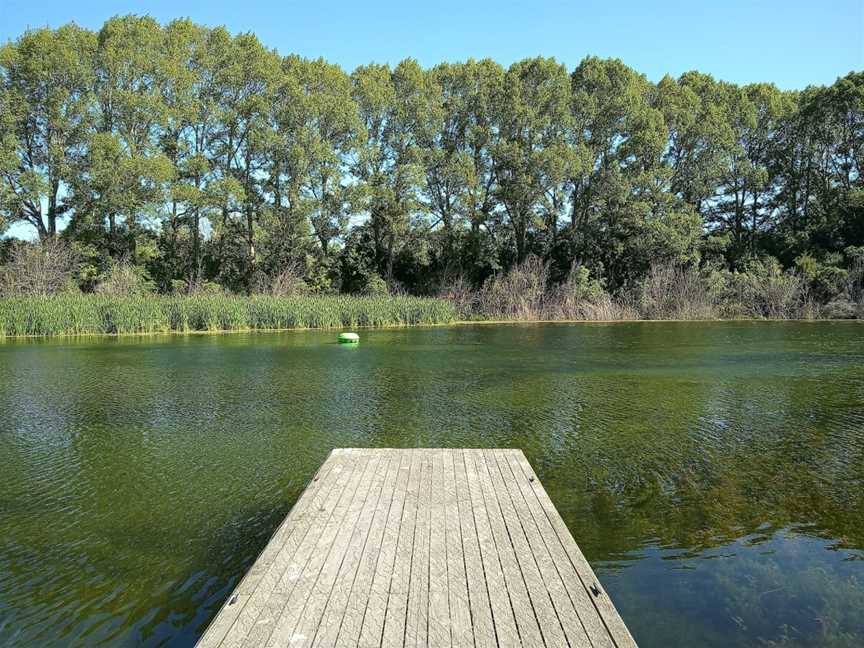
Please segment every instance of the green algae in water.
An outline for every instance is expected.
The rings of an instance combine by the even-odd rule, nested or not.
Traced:
[[[0,645],[193,645],[333,446],[522,447],[641,646],[858,646],[864,642],[864,330],[858,323],[642,323],[524,326],[520,325],[367,331],[362,345],[346,356],[329,332],[5,342],[0,350]]]

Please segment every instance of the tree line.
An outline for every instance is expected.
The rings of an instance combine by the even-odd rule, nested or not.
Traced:
[[[72,24],[29,31],[0,48],[0,231],[17,222],[30,225],[43,243],[61,239],[75,252],[77,284],[88,291],[118,263],[127,264],[162,293],[215,284],[234,292],[258,292],[289,272],[311,291],[438,293],[457,279],[475,287],[531,258],[543,260],[551,283],[564,281],[576,267],[616,295],[643,283],[656,266],[748,272],[753,267],[800,271],[832,297],[864,251],[864,72],[852,72],[830,86],[785,92],[768,83],[734,85],[695,71],[654,83],[618,60],[587,57],[572,72],[553,58],[527,58],[506,68],[487,58],[424,68],[411,58],[391,66],[372,63],[348,72],[324,60],[281,55],[248,33],[237,35],[178,19],[164,26],[149,17],[123,16],[109,19],[97,33]]]

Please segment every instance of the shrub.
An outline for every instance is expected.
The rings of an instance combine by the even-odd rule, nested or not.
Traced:
[[[801,282],[801,286],[806,298],[819,303],[826,303],[841,295],[845,290],[849,274],[847,270],[838,266],[842,261],[842,257],[838,255],[830,255],[821,262],[809,255],[801,255],[795,261],[796,270]]]
[[[477,308],[479,313],[486,317],[505,320],[526,320],[542,318],[544,300],[549,274],[549,267],[538,258],[532,256],[513,268],[509,273],[496,275],[488,279],[479,292]]]
[[[844,252],[848,260],[849,270],[847,274],[845,291],[848,297],[851,301],[857,305],[859,313],[864,311],[864,247],[849,246]]]
[[[311,292],[307,284],[304,279],[302,268],[298,265],[294,264],[286,267],[273,277],[269,277],[262,274],[259,278],[253,292],[266,295],[288,297],[308,294]]]
[[[124,262],[113,264],[107,274],[100,283],[96,284],[95,293],[123,297],[146,295],[155,291],[155,284],[147,278],[144,269]]]
[[[823,317],[831,319],[854,319],[860,316],[860,306],[854,302],[841,298],[842,299],[833,300],[824,306],[819,314]]]
[[[368,296],[384,296],[390,294],[390,290],[385,280],[376,273],[371,273],[366,276],[362,290],[362,294]]]
[[[635,319],[638,315],[634,309],[620,300],[615,299],[606,292],[601,281],[591,278],[588,269],[577,265],[571,269],[564,281],[558,285],[548,286],[549,266],[535,257],[531,257],[508,273],[496,275],[487,280],[481,289],[475,290],[461,277],[440,292],[439,296],[453,303],[461,319],[494,319],[518,321],[543,320],[606,320]]]
[[[65,292],[74,292],[78,290],[74,282],[74,277],[77,267],[77,259],[70,247],[61,241],[53,240],[40,243],[21,243],[12,250],[8,263],[0,268],[0,296],[40,296],[53,295]]]
[[[478,294],[464,277],[460,276],[439,291],[438,297],[446,300],[453,304],[460,319],[467,320],[471,319],[476,315],[478,306]]]
[[[635,319],[638,314],[619,300],[613,299],[606,291],[601,281],[591,278],[588,269],[582,266],[576,265],[571,270],[564,282],[550,290],[544,300],[544,319],[590,320],[601,321]]]
[[[717,318],[717,297],[708,278],[701,275],[697,268],[669,264],[653,265],[641,287],[640,306],[643,317],[647,319],[679,319],[686,320]]]
[[[730,289],[734,296],[734,304],[743,311],[742,315],[775,319],[787,319],[799,316],[803,302],[801,279],[793,273],[783,272],[775,258],[754,260],[747,264],[745,271],[732,273],[730,284]]]

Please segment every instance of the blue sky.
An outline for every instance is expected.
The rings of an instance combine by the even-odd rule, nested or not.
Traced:
[[[410,55],[426,66],[445,60],[490,57],[504,64],[533,55],[553,56],[573,68],[586,54],[619,58],[653,80],[695,69],[735,82],[770,81],[785,89],[830,83],[851,70],[864,68],[864,0],[801,0],[629,1],[581,1],[559,2],[498,0],[493,2],[333,0],[322,4],[287,0],[266,2],[166,1],[0,0],[0,41],[13,39],[28,27],[54,26],[71,21],[96,30],[112,14],[147,13],[163,22],[182,16],[207,25],[226,25],[232,32],[254,31],[266,45],[287,53],[326,58],[348,69],[370,61],[394,63]]]

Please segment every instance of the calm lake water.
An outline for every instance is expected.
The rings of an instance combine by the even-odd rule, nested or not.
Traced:
[[[408,447],[420,446],[521,447],[641,646],[864,646],[864,325],[853,323],[625,323],[617,324],[477,326],[363,332],[359,348],[334,345],[335,333],[294,333],[0,343],[0,645],[193,645],[333,446]]]

